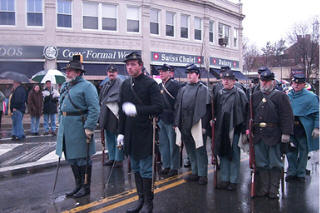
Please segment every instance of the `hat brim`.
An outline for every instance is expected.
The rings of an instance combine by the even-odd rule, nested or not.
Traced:
[[[78,70],[82,72],[87,72],[85,70],[81,69],[80,69],[77,67],[71,66],[67,66],[69,67],[63,67],[62,70],[66,70],[71,69]]]

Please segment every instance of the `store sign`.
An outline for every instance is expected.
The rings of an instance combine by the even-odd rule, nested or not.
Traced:
[[[125,58],[125,56],[129,54],[133,51],[135,51],[141,54],[141,50],[132,50],[112,49],[106,49],[86,48],[78,48],[62,47],[58,47],[58,54],[57,59],[60,60],[64,60],[68,61],[71,60],[73,55],[78,54],[82,54],[83,56],[83,61],[105,62],[122,62]]]
[[[220,68],[222,66],[228,66],[232,69],[233,68],[239,68],[239,61],[237,61],[225,59],[218,58],[214,57],[210,57],[210,65],[212,65],[212,66]]]
[[[43,59],[43,46],[4,46],[0,45],[0,59]]]
[[[56,58],[58,54],[58,49],[54,46],[46,46],[43,51],[43,54],[46,59],[51,60],[56,59]]]
[[[203,64],[203,57],[201,56],[190,55],[186,55],[170,53],[155,52],[151,52],[151,61],[156,62],[166,63],[171,64],[169,63],[180,64],[187,64],[191,63],[198,64]]]

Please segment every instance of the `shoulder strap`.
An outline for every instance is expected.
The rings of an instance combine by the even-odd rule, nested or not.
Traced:
[[[169,92],[165,86],[165,84],[163,82],[161,83],[164,90],[169,96],[171,99],[175,100],[175,97]],[[170,78],[169,81],[171,80]]]
[[[142,100],[141,100],[134,90],[133,88],[134,84],[132,77],[130,77],[130,88],[135,98],[139,103],[139,104],[143,104]]]

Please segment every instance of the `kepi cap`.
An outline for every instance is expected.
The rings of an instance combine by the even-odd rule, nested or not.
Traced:
[[[222,73],[222,79],[226,79],[224,78],[231,79],[235,79],[235,76],[232,70],[228,70]]]
[[[301,73],[302,74],[297,74],[293,75],[292,81],[296,83],[305,83],[306,81],[305,75]]]
[[[195,73],[200,74],[200,69],[194,64],[190,64],[186,66],[186,73]]]
[[[138,60],[142,61],[141,55],[139,53],[135,52],[132,52],[126,56],[124,62],[126,62],[130,60]]]
[[[260,76],[260,80],[265,81],[269,81],[274,80],[274,76],[275,78],[273,71],[272,73],[269,69],[267,70],[262,72]]]

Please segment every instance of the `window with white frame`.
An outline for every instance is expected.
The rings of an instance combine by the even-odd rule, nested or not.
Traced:
[[[83,28],[86,29],[98,29],[98,3],[92,2],[83,2]]]
[[[117,11],[117,7],[116,5],[102,4],[102,30],[117,31],[117,16],[118,18]]]
[[[227,46],[229,46],[230,42],[230,26],[220,23],[219,22],[218,29],[218,34],[219,38],[223,38],[226,39],[227,43]]]
[[[140,11],[139,7],[129,6],[127,8],[127,32],[137,32],[138,34],[139,30]]]
[[[15,0],[0,0],[0,25],[15,25]]]
[[[214,41],[214,22],[213,21],[209,21],[209,42],[213,43]]]
[[[71,28],[72,26],[72,9],[71,11],[72,0],[58,0],[57,3],[57,25],[58,27]]]
[[[181,17],[180,35],[181,38],[189,38],[189,29],[188,31],[189,25],[189,16],[187,15],[182,14]]]
[[[201,18],[195,17],[194,20],[194,39],[197,40],[201,40],[202,38],[201,33],[202,35],[202,22]]]
[[[237,48],[238,46],[238,29],[234,29],[233,33],[234,31],[233,39],[234,47]]]
[[[159,17],[160,11],[156,9],[150,9],[150,33],[153,34],[159,35]]]
[[[171,12],[166,12],[166,36],[169,36],[174,37],[174,23],[175,13]]]
[[[30,26],[42,26],[43,24],[42,1],[43,0],[27,0],[27,25]]]

